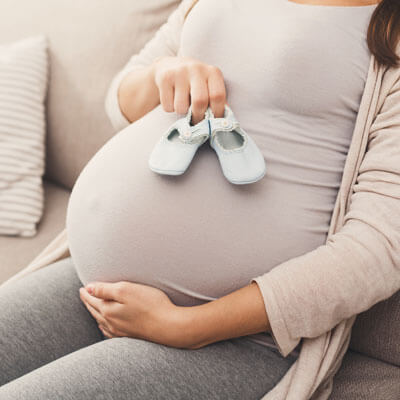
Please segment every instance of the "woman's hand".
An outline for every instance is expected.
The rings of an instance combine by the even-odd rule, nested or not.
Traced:
[[[124,336],[143,339],[174,347],[190,348],[189,336],[185,334],[186,326],[184,307],[175,306],[166,294],[157,288],[127,281],[122,281],[117,283],[95,282],[87,285],[79,290],[81,299],[93,317],[97,320],[99,327],[106,337],[110,338]]]
[[[164,110],[168,112],[176,112],[179,114],[186,114],[191,103],[192,107],[192,124],[195,124],[203,120],[206,109],[210,106],[215,117],[223,117],[226,100],[226,90],[223,76],[221,71],[218,67],[203,63],[196,59],[185,57],[162,57],[153,62],[153,71],[155,83],[159,90],[160,102]]]

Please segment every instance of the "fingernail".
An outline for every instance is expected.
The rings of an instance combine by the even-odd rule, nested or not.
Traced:
[[[91,284],[89,284],[85,286],[86,290],[91,294],[93,293],[93,285]]]

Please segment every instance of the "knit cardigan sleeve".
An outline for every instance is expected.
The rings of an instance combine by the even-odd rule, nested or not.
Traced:
[[[180,37],[186,13],[193,3],[193,0],[183,0],[175,10],[170,15],[168,19],[158,30],[150,41],[146,43],[139,53],[132,55],[126,64],[116,75],[112,80],[107,92],[105,100],[105,109],[113,127],[117,132],[130,124],[130,122],[122,113],[119,105],[118,96],[118,90],[121,83],[125,76],[135,69],[142,68],[149,65],[157,58],[163,56],[176,56],[180,45]]]
[[[302,337],[313,338],[331,330],[341,321],[368,309],[378,302],[388,298],[400,289],[400,80],[396,80],[371,126],[369,134],[366,152],[361,162],[350,200],[350,205],[344,219],[342,227],[324,244],[311,251],[282,263],[266,273],[249,280],[257,283],[262,294],[272,331],[272,336],[281,354],[285,357],[296,347]]]

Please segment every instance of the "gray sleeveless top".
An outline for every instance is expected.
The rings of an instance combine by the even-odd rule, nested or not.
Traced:
[[[369,19],[375,6],[343,7],[302,5],[285,0],[255,0],[251,2],[226,0],[202,0],[189,14],[182,31],[179,55],[190,56],[220,67],[225,77],[228,103],[242,126],[255,141],[265,157],[267,173],[260,182],[241,186],[233,185],[224,178],[215,153],[207,143],[199,149],[186,173],[178,177],[158,175],[150,170],[147,163],[150,153],[160,136],[176,118],[175,114],[165,113],[160,106],[110,139],[94,156],[82,171],[73,189],[68,206],[66,224],[71,254],[82,282],[127,280],[154,286],[164,290],[175,304],[190,306],[216,299],[248,284],[251,278],[267,273],[282,262],[310,251],[325,243],[327,233],[366,78],[370,55],[365,40]],[[269,332],[247,336],[260,344],[276,347]],[[300,344],[292,353],[298,355]]]

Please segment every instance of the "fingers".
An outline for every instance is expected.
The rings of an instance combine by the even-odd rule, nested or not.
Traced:
[[[221,70],[217,67],[212,65],[208,65],[192,58],[180,57],[170,57],[159,63],[155,76],[155,80],[160,92],[160,102],[164,110],[168,112],[174,111],[178,114],[186,114],[191,104],[192,106],[192,126],[204,119],[204,115],[209,105],[215,117],[219,118],[224,116],[226,100],[226,92],[224,80]]]
[[[204,119],[204,115],[209,103],[208,88],[206,80],[201,75],[195,74],[191,81],[190,95],[192,108],[192,126],[198,123]]]
[[[188,79],[187,74],[183,71],[176,74],[175,88],[174,97],[175,95],[174,102],[174,108],[177,114],[186,114],[188,110],[190,103],[189,95],[190,91],[190,83]]]
[[[82,287],[80,290],[80,295],[81,299],[88,310],[95,320],[96,320],[100,329],[101,326],[104,331],[105,336],[112,337],[125,336],[122,332],[110,325],[110,321],[106,319],[105,313],[109,314],[109,313],[113,314],[112,310],[106,309],[104,307],[104,300],[92,296],[88,293]],[[114,302],[112,303],[114,306],[120,303]]]
[[[210,74],[208,80],[208,89],[210,102],[210,106],[213,113],[216,118],[222,118],[224,115],[224,109],[226,101],[226,90],[224,81],[222,73],[218,68],[213,66]]]
[[[103,326],[107,326],[107,322],[103,315],[87,301],[83,300],[84,303],[86,307],[93,317],[94,318],[95,318],[97,322],[102,324]]]
[[[98,327],[104,335],[105,336],[108,338],[113,338],[118,336],[113,335],[107,328],[100,324],[98,324]]]
[[[174,85],[173,80],[172,78],[167,76],[165,79],[161,80],[159,86],[160,98],[160,102],[165,112],[173,112],[174,110]]]
[[[122,298],[121,294],[122,294],[121,288],[122,284],[119,282],[115,283],[103,282],[97,282],[95,283],[90,283],[84,287],[88,290],[92,296],[105,300],[111,300],[119,302],[122,302]],[[93,290],[90,292],[89,287]]]
[[[87,295],[89,296],[88,301],[84,294],[83,295],[82,293],[81,298],[84,304],[90,313],[97,322],[100,328],[101,325],[107,332],[111,334],[111,330],[110,326],[109,328],[109,323],[101,311],[90,303],[94,299],[90,299],[91,295]],[[115,334],[115,332],[112,333],[113,334]]]
[[[80,288],[79,291],[80,296],[81,300],[85,302],[90,304],[96,311],[100,313],[100,310],[101,304],[103,301],[103,300],[93,296],[88,293],[84,288]]]

